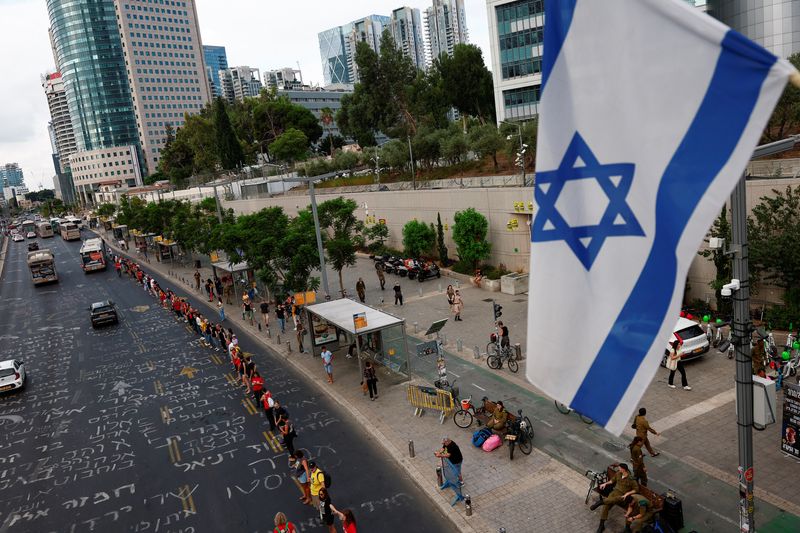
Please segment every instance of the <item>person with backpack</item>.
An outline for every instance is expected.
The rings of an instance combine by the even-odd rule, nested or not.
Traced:
[[[313,505],[316,507],[320,507],[320,491],[326,487],[326,474],[321,470],[318,467],[314,461],[309,461],[308,465],[310,469],[310,492]]]
[[[367,386],[369,393],[370,399],[373,401],[378,398],[377,385],[378,380],[375,369],[370,361],[366,361],[365,366],[363,372],[363,379]]]
[[[274,527],[273,533],[297,533],[296,527],[290,522],[288,520],[285,514],[281,512],[277,512],[274,518],[275,529]]]

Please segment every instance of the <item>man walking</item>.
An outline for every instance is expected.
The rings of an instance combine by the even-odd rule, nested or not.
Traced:
[[[362,278],[360,276],[356,284],[356,291],[358,295],[360,302],[364,303],[365,301],[365,284]]]
[[[330,351],[327,346],[323,346],[321,354],[321,358],[323,362],[323,366],[327,375],[328,382],[332,384],[334,381],[333,376],[332,365],[332,361],[333,355]]]
[[[269,327],[269,305],[267,300],[262,298],[260,305],[260,310],[264,327],[268,329]]]
[[[376,265],[376,270],[380,285],[381,291],[385,290],[385,276],[382,268],[378,265]]]
[[[304,347],[304,340],[305,328],[301,319],[297,325],[296,332],[296,336],[298,344],[298,350],[301,354],[305,352]]]
[[[596,533],[602,533],[605,529],[605,523],[612,508],[619,503],[624,502],[627,497],[638,492],[639,488],[638,483],[630,477],[630,472],[627,464],[621,462],[619,471],[612,480],[607,481],[599,486],[600,491],[613,484],[613,489],[609,495],[605,497],[601,497],[590,507],[592,511],[603,505],[600,522]]]
[[[395,299],[394,305],[399,305],[403,305],[403,297],[400,284],[398,280],[393,287],[393,288]]]
[[[279,323],[281,333],[285,333],[285,310],[283,304],[279,303],[276,307],[276,316]]]
[[[510,347],[509,329],[504,324],[502,321],[497,321],[497,327],[499,328],[500,336],[500,342],[501,348],[506,347],[506,348]]]
[[[200,289],[200,285],[201,275],[199,271],[200,270],[196,270],[194,274],[196,289],[198,292]]]
[[[652,457],[658,456],[661,452],[655,452],[652,448],[648,436],[648,432],[660,437],[660,433],[656,432],[650,425],[647,419],[645,418],[646,412],[646,408],[640,408],[638,416],[635,417],[633,426],[636,430],[636,436],[641,437],[646,448]]]

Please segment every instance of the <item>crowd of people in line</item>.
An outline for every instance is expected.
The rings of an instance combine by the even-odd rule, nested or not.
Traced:
[[[303,450],[295,447],[297,432],[287,410],[270,392],[250,353],[243,351],[233,330],[222,326],[225,316],[221,298],[216,302],[220,312],[220,322],[213,323],[198,309],[192,306],[186,297],[182,297],[171,289],[163,287],[134,261],[113,254],[108,250],[114,261],[114,267],[119,277],[127,276],[142,286],[143,290],[160,301],[161,308],[171,310],[177,320],[189,326],[209,349],[226,352],[235,371],[236,384],[244,388],[246,393],[252,395],[257,405],[261,406],[273,434],[277,433],[283,446],[289,454],[288,467],[297,480],[302,490],[301,502],[318,509],[320,520],[330,533],[336,533],[335,518],[340,519],[344,533],[356,533],[356,522],[352,509],[338,509],[333,505],[329,491],[331,476],[310,459]],[[285,331],[286,314],[291,313],[298,331],[302,331],[299,308],[290,299],[276,305],[276,313],[281,331]],[[284,513],[276,513],[274,533],[294,533],[298,530],[286,517]],[[243,318],[254,324],[253,309],[254,294],[244,294],[242,306]],[[264,325],[269,328],[269,306],[265,300],[260,308]],[[204,286],[211,302],[217,285],[210,278]],[[298,339],[303,337],[298,332]]]

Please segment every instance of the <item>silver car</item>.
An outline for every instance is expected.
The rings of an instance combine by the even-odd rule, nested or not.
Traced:
[[[0,392],[7,392],[24,388],[26,381],[26,375],[24,363],[18,360],[5,360],[0,363]]]

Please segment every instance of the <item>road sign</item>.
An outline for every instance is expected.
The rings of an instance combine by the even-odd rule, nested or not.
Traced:
[[[447,323],[448,319],[443,319],[434,321],[425,333],[425,335],[429,335],[437,333],[443,328],[446,323]]]
[[[366,312],[359,313],[353,314],[353,319],[355,330],[363,329],[367,327]]]
[[[192,367],[184,367],[181,371],[179,375],[184,375],[191,379],[193,378],[195,373],[199,371],[198,370]]]

